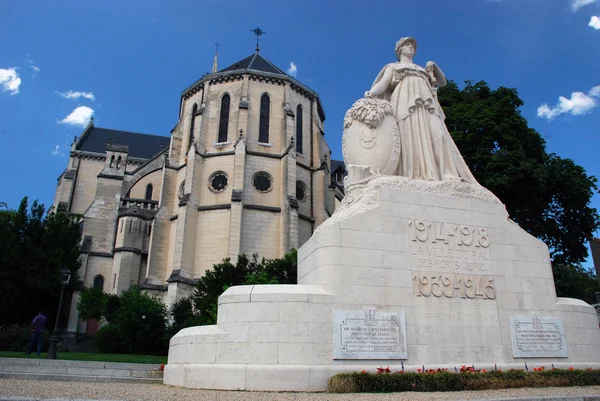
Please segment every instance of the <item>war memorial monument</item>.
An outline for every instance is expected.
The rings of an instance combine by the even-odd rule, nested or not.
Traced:
[[[412,62],[418,43],[412,38],[401,38],[396,45],[397,62],[385,65],[369,91],[349,109],[344,119],[343,154],[348,172],[343,203],[298,251],[298,285],[255,285],[231,287],[219,297],[217,325],[185,328],[171,339],[164,381],[168,385],[214,389],[326,391],[328,378],[339,372],[391,366],[392,370],[425,368],[451,368],[474,364],[478,368],[523,368],[524,363],[561,367],[600,367],[600,334],[595,309],[581,300],[556,297],[548,247],[511,221],[503,204],[474,178],[452,139],[444,121],[444,113],[436,97],[436,88],[447,84],[441,68],[429,61],[424,68]]]

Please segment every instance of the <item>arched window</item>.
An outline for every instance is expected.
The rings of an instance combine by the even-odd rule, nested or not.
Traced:
[[[117,160],[116,167],[116,169],[119,169],[121,164],[122,158],[120,155]]]
[[[302,154],[303,152],[303,121],[302,108],[299,104],[297,107],[296,116],[296,152]]]
[[[227,141],[228,131],[229,118],[230,104],[230,97],[227,93],[222,97],[221,104],[219,125],[218,138],[217,142],[221,143]]]
[[[101,275],[99,275],[95,277],[93,283],[93,288],[95,289],[100,288],[98,289],[103,289],[104,285],[104,277]]]
[[[110,164],[109,167],[112,168],[114,167],[115,157],[116,156],[112,155],[110,160]]]
[[[269,128],[270,106],[270,99],[268,95],[264,94],[261,98],[260,112],[259,129],[259,142],[264,143],[269,143]]]
[[[145,200],[152,200],[153,188],[152,184],[148,184],[146,187],[145,198]]]
[[[190,126],[188,142],[188,148],[190,147],[194,140],[195,117],[195,116],[197,112],[198,108],[197,104],[194,104],[191,115],[190,120]]]

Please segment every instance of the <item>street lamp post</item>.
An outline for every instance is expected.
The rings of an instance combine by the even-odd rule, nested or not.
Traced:
[[[65,266],[60,270],[61,290],[56,318],[55,321],[55,325],[52,336],[50,340],[50,344],[47,356],[47,359],[56,359],[57,345],[59,338],[59,324],[60,316],[62,308],[64,291],[65,287],[69,282],[71,275],[70,270]]]

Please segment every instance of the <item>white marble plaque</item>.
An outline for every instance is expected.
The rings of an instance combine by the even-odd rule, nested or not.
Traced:
[[[366,309],[361,311],[334,311],[334,337],[333,341],[334,351],[334,359],[407,359],[407,352],[405,322],[405,316],[403,312],[384,312],[373,309]]]
[[[513,357],[520,358],[568,357],[567,347],[566,342],[562,319],[549,317],[542,317],[537,314],[533,314],[529,317],[515,316],[510,316],[510,325]]]

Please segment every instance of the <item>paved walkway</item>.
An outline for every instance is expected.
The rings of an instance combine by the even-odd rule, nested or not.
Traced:
[[[134,400],[152,401],[160,400],[195,401],[267,401],[276,400],[299,401],[399,401],[502,400],[520,398],[524,401],[543,397],[543,401],[567,400],[572,401],[600,401],[600,386],[560,388],[537,388],[479,391],[434,393],[357,394],[297,393],[275,393],[199,390],[173,387],[157,384],[92,383],[81,382],[47,381],[0,379],[0,401],[25,401],[57,399],[66,400]]]

